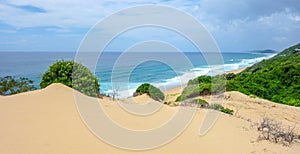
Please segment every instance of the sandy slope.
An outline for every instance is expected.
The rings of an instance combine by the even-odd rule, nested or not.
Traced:
[[[291,147],[286,147],[266,142],[256,142],[257,134],[255,131],[250,129],[251,123],[243,119],[232,116],[221,114],[214,126],[205,136],[198,136],[199,128],[204,117],[206,110],[198,109],[188,128],[178,137],[167,145],[152,150],[139,152],[119,149],[112,146],[100,140],[92,134],[82,121],[80,117],[74,102],[73,90],[60,84],[54,84],[44,89],[0,98],[0,120],[1,124],[0,135],[0,153],[112,153],[195,153],[298,153],[300,149],[300,144],[295,144]],[[169,107],[164,105],[156,112],[148,116],[136,116],[125,111],[116,103],[112,102],[108,99],[102,99],[99,102],[112,119],[125,127],[136,129],[147,129],[159,126],[176,113],[179,107]],[[276,107],[271,107],[266,103],[254,103],[260,100],[256,98],[254,102],[248,101],[243,108],[239,110],[238,115],[246,117],[253,117],[255,120],[255,114],[262,112],[269,113],[271,110],[273,116],[277,118],[297,121],[300,116],[299,110],[292,107],[288,107],[276,104]],[[245,96],[236,92],[230,92],[231,97],[225,102],[229,107],[242,102],[246,98],[239,98]],[[96,99],[80,95],[88,104]],[[137,101],[144,101],[148,96],[143,96]],[[131,140],[129,138],[119,140]],[[177,93],[177,90],[171,92]]]

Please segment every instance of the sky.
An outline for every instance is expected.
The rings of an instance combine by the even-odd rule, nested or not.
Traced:
[[[177,0],[120,0],[116,1],[106,0],[8,0],[0,0],[0,51],[42,51],[53,52],[76,51],[88,31],[96,24],[112,14],[124,9],[145,4],[156,4],[169,6],[184,12],[192,16],[208,30],[215,40],[221,51],[226,52],[237,52],[254,50],[271,49],[280,51],[290,46],[300,42],[300,0],[199,0],[195,1]],[[123,50],[126,45],[135,42],[151,39],[163,38],[171,44],[176,44],[184,51],[193,51],[193,49],[183,40],[181,36],[170,31],[152,27],[148,28],[131,30],[117,37],[110,45],[108,50],[115,51]]]

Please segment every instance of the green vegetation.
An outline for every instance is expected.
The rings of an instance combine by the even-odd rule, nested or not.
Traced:
[[[212,106],[211,104],[209,108],[215,110],[222,111],[220,110],[224,107],[222,105],[218,104],[212,104]]]
[[[181,95],[177,97],[175,101],[176,102],[181,102],[182,100],[182,96]]]
[[[145,84],[140,85],[136,90],[134,94],[134,96],[136,96],[140,95],[145,94],[149,95],[152,99],[159,101],[163,101],[165,97],[163,93],[162,94],[161,90],[148,83],[143,83]]]
[[[60,60],[50,66],[48,70],[43,75],[42,80],[40,84],[41,88],[44,88],[53,83],[61,83],[67,86],[75,89],[89,96],[91,96],[95,97],[99,95],[100,86],[98,80],[95,75],[93,75],[91,71],[86,67],[81,64],[77,63],[73,61],[68,61]]]
[[[300,106],[300,52],[294,52],[295,50],[300,48],[300,43],[283,51],[274,57],[256,64],[248,68],[239,74],[235,77],[227,81],[227,90],[232,91],[239,91],[246,94],[255,96],[270,100],[274,102],[295,106]]]
[[[198,106],[199,104],[201,108],[208,107],[209,105],[209,103],[207,101],[200,99],[197,100]]]
[[[200,76],[194,79],[189,81],[187,85],[183,90],[182,94],[178,97],[177,97],[176,101],[182,101],[191,98],[201,95],[204,95],[217,94],[225,91],[226,85],[225,87],[227,75],[219,75],[211,77],[212,76],[207,76],[203,75],[205,76]],[[232,76],[227,76],[230,77]]]
[[[233,115],[233,113],[234,111],[228,108],[224,108],[222,105],[218,104],[213,104],[210,106],[208,107],[214,110],[220,111],[224,113],[226,113],[232,115]]]
[[[0,95],[10,95],[19,93],[24,92],[31,91],[36,89],[33,84],[33,81],[28,79],[28,78],[21,77],[18,79],[15,78],[11,76],[8,76],[4,77],[0,77]]]
[[[272,58],[265,60],[250,67],[245,70],[237,75],[232,73],[224,75],[210,76],[200,76],[194,79],[189,81],[187,87],[183,91],[181,95],[175,101],[181,101],[201,95],[205,95],[216,94],[224,91],[225,86],[227,91],[238,91],[248,95],[253,98],[258,97],[270,100],[274,102],[295,106],[300,106],[300,52],[298,52],[300,48],[300,44],[298,44],[285,50],[280,53]]]
[[[221,112],[226,113],[232,115],[233,115],[233,113],[234,111],[228,108],[223,108],[225,107],[221,108]]]

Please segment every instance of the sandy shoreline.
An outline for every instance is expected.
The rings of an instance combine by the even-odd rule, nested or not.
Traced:
[[[186,84],[185,84],[172,88],[165,90],[164,93],[166,95],[167,99],[164,101],[169,102],[175,101],[177,97],[181,94],[182,90],[186,87]],[[247,68],[248,67],[243,67],[245,68],[242,68],[230,71],[227,71],[226,74],[231,73],[237,74],[241,72]]]

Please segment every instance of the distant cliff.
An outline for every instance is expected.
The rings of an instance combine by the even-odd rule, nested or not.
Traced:
[[[254,50],[249,52],[254,53],[274,53],[274,54],[279,52],[271,49],[267,49],[265,50]]]

